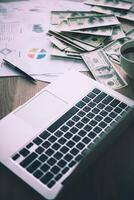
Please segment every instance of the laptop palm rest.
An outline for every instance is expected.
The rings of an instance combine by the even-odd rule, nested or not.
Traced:
[[[62,112],[64,112],[67,107],[67,103],[66,103],[56,96],[45,90],[46,91],[44,91],[33,98],[32,98],[31,102],[29,102],[23,106],[18,110],[15,113],[16,116],[22,119],[27,123],[37,130],[40,130],[48,125],[51,121],[52,120],[59,116]]]

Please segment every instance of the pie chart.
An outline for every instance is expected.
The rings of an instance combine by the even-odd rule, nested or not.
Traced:
[[[28,57],[32,58],[33,59],[41,59],[45,58],[46,54],[46,50],[45,49],[33,48],[31,49],[30,49],[28,53]]]

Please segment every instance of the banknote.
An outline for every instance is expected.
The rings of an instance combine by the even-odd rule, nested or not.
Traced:
[[[114,54],[119,54],[120,47],[127,41],[130,39],[134,39],[134,29],[132,29],[126,33],[126,37],[115,40],[114,41],[109,43],[109,44],[104,47],[103,48],[103,49],[108,56],[110,56],[110,55],[116,53]],[[112,56],[113,57],[110,57],[113,61],[116,60],[116,56]]]
[[[60,33],[55,32],[51,30],[49,30],[48,33],[48,35],[51,35],[52,37],[52,35],[58,39],[59,40],[65,43],[66,44],[67,44],[79,50],[84,52],[86,50],[84,49],[83,48],[79,46],[75,43],[74,42],[73,40],[60,34]]]
[[[134,21],[134,11],[128,10],[121,10],[109,8],[97,6],[93,6],[92,9],[93,12],[96,12],[102,14],[113,14],[119,18],[128,20],[130,21]]]
[[[79,53],[73,52],[72,53],[67,51],[62,51],[59,49],[54,45],[53,46],[51,52],[51,56],[61,57],[68,58],[76,59],[81,60],[81,57]]]
[[[89,28],[100,27],[114,25],[120,24],[120,23],[117,18],[116,16],[112,15],[93,15],[95,16],[85,17],[69,18],[68,17],[68,22],[69,26],[68,27],[69,29],[67,30],[76,30]],[[66,27],[67,29],[67,26]]]
[[[120,25],[116,26],[113,26],[113,30],[112,35],[110,38],[110,40],[115,40],[126,37],[126,35],[124,31],[123,30],[122,26]]]
[[[68,46],[66,44],[55,37],[53,36],[49,36],[49,40],[58,48],[61,50],[63,50],[67,48]]]
[[[132,2],[123,1],[119,0],[88,0],[84,2],[86,4],[98,6],[107,7],[119,9],[128,10],[132,7]]]
[[[57,25],[61,23],[62,21],[68,19],[66,18],[79,17],[84,17],[93,15],[93,12],[81,11],[51,11],[51,24],[53,25]]]
[[[100,46],[106,38],[106,36],[102,36],[90,35],[84,35],[80,33],[75,33],[68,32],[64,33],[60,33],[74,40],[76,40],[80,42],[91,46],[96,47]]]
[[[87,66],[93,75],[96,80],[113,89],[119,89],[124,87],[128,84],[127,83],[124,79],[118,72],[115,67],[112,63],[108,58],[104,51],[102,50],[96,50],[98,51],[90,52],[89,52],[81,54],[81,56]]]
[[[98,27],[85,29],[81,30],[83,29],[71,31],[62,31],[64,32],[79,33],[83,34],[84,36],[84,34],[89,35],[105,36],[112,36],[113,28],[114,27],[111,26],[107,27]]]
[[[84,43],[81,41],[75,38],[69,37],[67,36],[69,35],[66,35],[59,33],[51,31],[51,32],[57,36],[58,36],[58,39],[62,39],[63,42],[70,44],[70,45],[78,48],[83,51],[91,51],[95,49],[95,47],[89,44],[85,43]]]

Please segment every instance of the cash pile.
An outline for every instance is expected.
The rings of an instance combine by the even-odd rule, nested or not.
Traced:
[[[122,11],[122,9],[126,13],[131,12],[130,9],[133,3],[126,2],[122,2],[115,0],[89,0],[84,3],[92,5],[91,11],[51,11],[51,26],[48,32],[49,38],[52,44],[52,50],[51,55],[54,56],[79,59],[84,61],[96,80],[114,89],[118,89],[126,86],[127,84],[123,77],[120,75],[112,61],[116,61],[116,56],[109,56],[114,53],[119,53],[119,49],[122,44],[127,40],[134,37],[134,30],[126,34],[123,30],[122,25],[118,19],[125,16]]]

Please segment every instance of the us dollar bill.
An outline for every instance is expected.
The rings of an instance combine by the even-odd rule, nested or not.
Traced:
[[[105,7],[93,6],[91,10],[94,12],[96,12],[102,14],[113,14],[117,17],[123,19],[129,20],[130,21],[134,21],[134,11],[128,10],[119,10]]]
[[[69,29],[67,30],[75,30],[84,29],[98,27],[108,26],[120,24],[120,23],[117,18],[113,15],[93,15],[95,16],[85,17],[69,18],[68,19],[68,27]],[[66,27],[67,29],[67,26]]]
[[[81,57],[79,53],[77,52],[70,52],[66,50],[60,51],[62,50],[58,49],[55,45],[53,45],[51,51],[51,56],[61,57],[75,59],[81,60]]]
[[[110,38],[110,40],[115,40],[126,37],[126,35],[123,30],[121,26],[122,25],[117,25],[119,26],[113,26],[113,30],[112,35]]]
[[[67,18],[81,17],[92,16],[94,13],[90,11],[89,12],[87,11],[51,11],[51,23],[52,25],[56,25],[60,24],[63,20],[67,20]]]
[[[119,89],[124,87],[128,84],[127,83],[123,77],[119,74],[115,67],[112,63],[108,58],[104,51],[102,50],[96,50],[98,51],[90,52],[89,52],[81,54],[81,56],[87,66],[93,75],[96,80],[113,89]]]
[[[129,10],[132,6],[132,2],[123,1],[117,0],[88,0],[84,2],[86,4],[98,6],[105,7],[114,8],[118,9]]]
[[[109,44],[104,47],[103,48],[103,49],[108,56],[112,54],[114,54],[114,53],[119,55],[120,47],[127,41],[131,39],[134,39],[134,29],[132,29],[126,33],[126,37],[115,40],[114,41],[109,43]],[[114,62],[114,57],[112,57],[110,58],[113,59]],[[115,59],[116,61],[116,57],[115,55]]]
[[[75,40],[87,45],[89,45],[96,48],[97,47],[101,45],[106,38],[106,36],[102,36],[90,35],[84,35],[80,33],[75,33],[67,32],[65,33],[61,33],[61,34],[66,36],[74,40],[75,42]]]
[[[71,31],[66,30],[68,31],[62,31],[64,32],[79,33],[84,34],[82,35],[86,34],[84,35],[89,35],[104,36],[112,36],[113,28],[114,27],[111,26],[107,27],[98,27],[85,29],[81,30],[83,29]]]
[[[49,36],[49,40],[58,48],[61,50],[63,50],[67,48],[69,46],[67,45],[62,41],[61,41],[55,37],[53,36]]]

